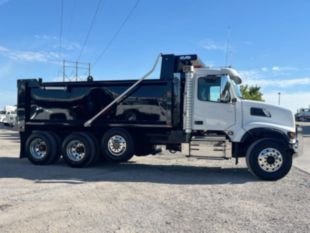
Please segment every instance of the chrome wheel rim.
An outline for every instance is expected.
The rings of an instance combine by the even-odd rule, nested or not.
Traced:
[[[274,148],[267,148],[263,150],[262,150],[258,156],[258,163],[261,169],[267,172],[275,172],[280,169],[283,163],[283,157],[280,151]]]
[[[47,154],[47,146],[46,142],[42,139],[41,138],[37,138],[33,140],[30,145],[30,152],[33,158],[34,157],[36,159],[43,159]]]
[[[67,144],[67,148],[66,149],[67,155],[69,159],[75,162],[79,162],[83,160],[85,157],[86,151],[86,147],[84,143],[82,141],[78,140],[72,140]]]
[[[125,138],[119,135],[113,135],[108,141],[108,148],[109,152],[115,156],[120,156],[126,151],[127,145]]]

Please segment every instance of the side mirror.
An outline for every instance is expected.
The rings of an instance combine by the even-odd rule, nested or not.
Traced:
[[[231,100],[230,87],[230,83],[226,81],[222,87],[221,86],[222,90],[221,92],[220,101],[223,103],[229,103]]]
[[[231,102],[230,97],[229,95],[226,95],[220,98],[220,102],[224,103],[228,103]]]

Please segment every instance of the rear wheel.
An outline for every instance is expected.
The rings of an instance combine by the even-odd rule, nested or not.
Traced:
[[[246,159],[247,165],[249,169],[253,174],[262,179],[267,180],[277,180],[282,178],[290,171],[292,164],[292,156],[287,149],[284,144],[276,140],[272,139],[262,139],[253,143],[249,148],[247,152]]]
[[[50,131],[47,133],[51,134],[52,137],[54,137],[56,144],[57,145],[55,149],[56,151],[56,155],[48,162],[51,164],[53,164],[60,160],[61,154],[61,139],[57,133]]]
[[[55,161],[59,158],[59,149],[58,145],[57,140],[54,135],[48,132],[33,132],[28,138],[26,142],[25,147],[26,154],[29,160],[34,164],[38,165],[42,165],[49,164]]]
[[[107,131],[104,135],[101,141],[101,148],[103,155],[104,158],[109,161],[114,162],[123,162],[127,161],[133,157],[134,153],[134,144],[133,140],[131,136],[126,130],[117,128],[115,128]]]
[[[74,167],[83,167],[91,165],[95,160],[96,159],[97,147],[93,137],[90,135],[86,133],[73,133],[68,136],[67,136],[63,142],[62,147],[62,154],[65,161],[69,166]]]

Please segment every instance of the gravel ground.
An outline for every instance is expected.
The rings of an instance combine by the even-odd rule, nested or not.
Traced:
[[[174,155],[166,154],[155,156],[133,158],[131,162],[119,165],[99,164],[93,168],[81,169],[74,169],[67,167],[61,160],[57,165],[47,166],[33,166],[25,159],[18,159],[19,144],[17,133],[0,128],[0,232],[123,232],[261,232],[310,232],[310,175],[296,168],[292,169],[288,176],[276,182],[267,182],[256,179],[246,170],[243,159],[239,165],[235,166],[233,161],[217,161],[201,160]]]

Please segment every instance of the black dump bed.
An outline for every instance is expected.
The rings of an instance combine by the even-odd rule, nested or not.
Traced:
[[[41,79],[25,79],[23,80],[18,80],[18,115],[19,121],[24,123],[24,126],[31,126],[44,127],[48,126],[61,127],[84,127],[84,123],[94,116],[137,81],[138,80],[106,81],[64,82],[43,83]],[[182,128],[182,97],[184,82],[184,74],[182,70],[183,65],[193,64],[199,60],[196,55],[175,56],[173,55],[162,55],[162,65],[160,79],[152,80],[144,80],[118,103],[115,104],[95,120],[90,127],[128,126],[141,127],[174,128]]]
[[[38,125],[43,124],[48,125],[48,124],[68,126],[81,126],[131,86],[136,81],[103,81],[81,82],[69,82],[43,83],[38,80],[19,80],[18,85],[18,113],[19,117],[24,116],[26,124]],[[140,126],[165,127],[177,127],[180,123],[180,118],[179,111],[175,111],[180,103],[179,87],[180,83],[176,80],[145,80],[122,100],[121,102],[114,105],[94,121],[92,125],[94,127],[121,124]]]

